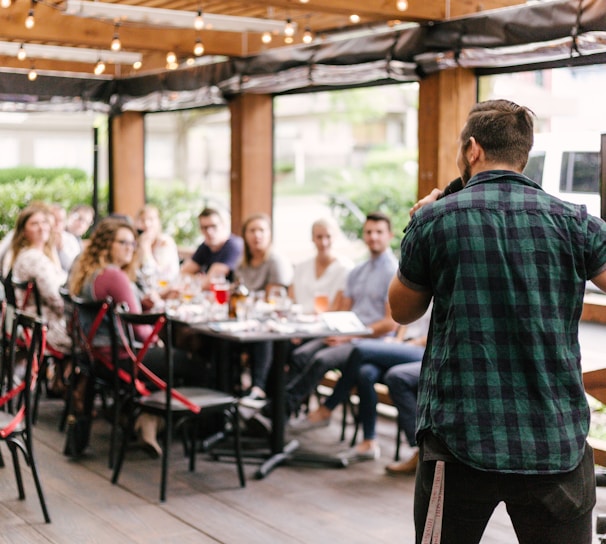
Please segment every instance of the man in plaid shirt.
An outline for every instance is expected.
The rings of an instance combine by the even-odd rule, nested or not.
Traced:
[[[421,316],[433,297],[433,317],[419,382],[417,434],[420,452],[415,494],[415,523],[420,544],[424,528],[442,533],[442,543],[477,544],[497,503],[505,502],[520,543],[591,543],[591,512],[596,499],[592,449],[586,444],[590,415],[582,381],[578,327],[587,279],[606,291],[606,222],[587,214],[585,207],[566,203],[544,192],[541,187],[521,174],[533,142],[533,119],[530,110],[503,99],[475,104],[460,135],[457,163],[464,188],[440,199],[436,190],[418,206],[404,235],[399,270],[390,287],[389,299],[394,319],[405,324]]]

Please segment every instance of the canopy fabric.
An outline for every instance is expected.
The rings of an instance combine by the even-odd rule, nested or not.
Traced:
[[[430,74],[458,66],[473,69],[478,73],[494,73],[606,62],[606,0],[556,0],[501,9],[429,25],[412,25],[406,28],[337,41],[277,49],[245,58],[233,58],[224,62],[163,72],[157,74],[111,80],[65,78],[51,75],[40,76],[35,82],[27,81],[27,74],[5,74],[0,79],[0,99],[7,102],[0,106],[15,112],[16,105],[29,110],[63,106],[113,111],[168,111],[221,104],[240,93],[282,94],[400,82],[417,81]]]

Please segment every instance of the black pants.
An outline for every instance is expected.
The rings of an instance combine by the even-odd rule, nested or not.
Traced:
[[[520,544],[592,544],[592,510],[596,500],[593,451],[587,444],[584,458],[578,467],[569,473],[550,475],[522,475],[480,471],[460,463],[446,463],[445,467],[443,519],[441,544],[475,544],[479,543],[493,511],[500,502],[504,502]],[[416,533],[416,543],[420,544],[427,514],[436,461],[424,461],[419,463],[416,476],[414,513]],[[420,449],[420,459],[424,459],[422,443]]]

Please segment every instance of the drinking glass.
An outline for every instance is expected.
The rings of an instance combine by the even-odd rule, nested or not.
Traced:
[[[323,293],[317,293],[314,297],[314,310],[316,314],[320,314],[328,311],[329,307],[329,298],[327,294]]]

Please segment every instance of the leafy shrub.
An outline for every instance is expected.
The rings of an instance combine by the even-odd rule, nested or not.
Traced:
[[[44,169],[25,167],[0,169],[0,232],[0,238],[13,228],[17,217],[21,210],[34,200],[60,204],[67,209],[78,203],[91,203],[93,190],[92,181],[83,170],[75,169]],[[99,202],[107,202],[107,188],[100,188]],[[105,213],[105,207],[99,213]]]

